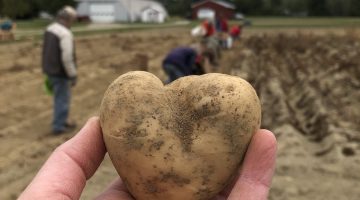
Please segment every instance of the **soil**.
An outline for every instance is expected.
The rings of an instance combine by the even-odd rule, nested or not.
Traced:
[[[271,192],[270,199],[277,200],[297,199],[301,200],[312,199],[327,199],[354,200],[359,198],[360,192],[357,188],[360,183],[359,173],[360,169],[360,140],[360,58],[359,39],[350,31],[343,35],[328,34],[324,35],[317,35],[304,33],[267,35],[254,35],[247,38],[232,51],[225,55],[232,65],[228,70],[235,75],[241,76],[250,81],[259,94],[263,107],[263,117],[262,126],[273,131],[276,135],[279,143],[276,173]]]
[[[250,81],[259,93],[263,106],[263,127],[271,130],[276,134],[278,141],[278,152],[276,172],[269,199],[274,200],[302,199],[327,200],[356,200],[360,195],[360,103],[360,41],[355,30],[344,31],[322,30],[313,32],[308,30],[301,32],[292,30],[288,32],[284,31],[263,32],[259,31],[245,32],[245,36],[241,41],[236,43],[234,48],[223,53],[221,64],[223,72],[240,76]],[[15,199],[31,180],[52,151],[59,145],[73,136],[76,132],[55,137],[50,134],[50,126],[52,115],[52,98],[43,91],[43,76],[41,72],[41,42],[35,41],[0,45],[0,199]],[[148,31],[83,37],[76,40],[77,54],[79,69],[79,82],[73,92],[71,118],[81,125],[91,116],[98,115],[98,111],[103,94],[111,82],[120,75],[129,71],[146,69],[163,80],[167,79],[161,68],[161,62],[168,50],[177,46],[190,44],[195,41],[189,35],[189,30],[179,28],[157,31]],[[98,171],[85,188],[82,199],[92,199],[118,176],[107,156]]]

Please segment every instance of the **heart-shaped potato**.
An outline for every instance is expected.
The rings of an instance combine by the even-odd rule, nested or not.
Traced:
[[[237,174],[248,145],[254,133],[259,129],[261,118],[261,108],[259,99],[250,84],[240,78],[221,74],[209,74],[201,76],[193,76],[182,78],[165,87],[156,76],[146,72],[131,72],[121,76],[110,85],[102,101],[100,114],[102,131],[108,152],[115,167],[133,196],[138,200],[207,200],[213,197],[227,186]]]

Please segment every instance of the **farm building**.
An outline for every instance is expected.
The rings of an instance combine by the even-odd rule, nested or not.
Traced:
[[[92,22],[99,23],[127,22],[135,22],[135,21],[160,23],[164,22],[168,14],[166,10],[162,4],[158,2],[150,0],[78,0],[78,5],[77,10],[79,17],[88,17]]]
[[[205,0],[192,4],[192,18],[195,19],[199,19],[210,18],[214,19],[217,16],[222,16],[228,19],[230,19],[234,18],[235,14],[235,10],[236,8],[234,4],[225,1],[217,0]]]
[[[141,21],[147,23],[163,23],[165,21],[166,17],[165,13],[162,12],[152,7],[146,7],[148,8],[144,8],[141,13],[142,13],[141,17]]]

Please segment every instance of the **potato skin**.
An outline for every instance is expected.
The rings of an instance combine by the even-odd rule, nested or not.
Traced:
[[[213,197],[226,187],[237,174],[252,136],[259,128],[261,120],[261,107],[259,99],[250,84],[240,78],[221,74],[209,74],[201,76],[191,76],[180,79],[167,86],[163,86],[162,82],[152,74],[145,72],[131,72],[121,76],[110,85],[101,104],[100,113],[101,125],[106,146],[113,164],[134,197],[138,200],[207,200]]]

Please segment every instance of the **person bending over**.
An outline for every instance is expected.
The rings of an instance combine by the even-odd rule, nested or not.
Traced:
[[[163,68],[169,79],[164,83],[168,84],[182,77],[192,75],[199,75],[212,72],[211,71],[206,63],[205,59],[207,55],[208,49],[207,51],[207,46],[205,42],[203,42],[198,45],[193,46],[189,47],[179,47],[171,50],[166,57],[163,62]]]

